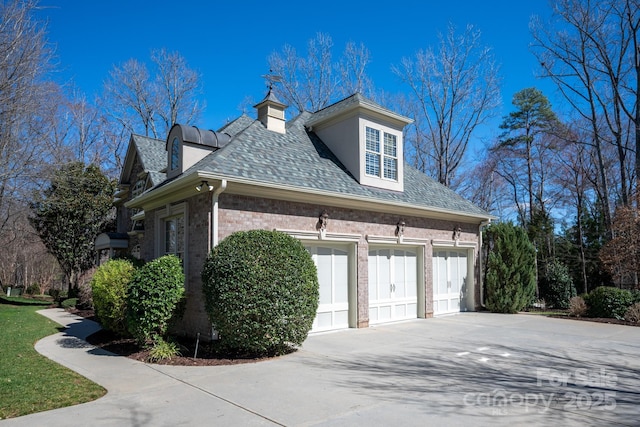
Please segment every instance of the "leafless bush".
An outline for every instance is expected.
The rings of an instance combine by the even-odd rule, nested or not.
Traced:
[[[587,306],[583,298],[579,296],[570,298],[569,309],[569,315],[576,317],[581,317],[585,315],[587,311]]]
[[[640,323],[640,302],[639,302],[630,306],[627,310],[624,316],[624,319],[628,321],[636,323]]]

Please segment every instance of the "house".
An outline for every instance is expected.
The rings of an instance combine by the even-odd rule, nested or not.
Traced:
[[[313,332],[370,325],[477,309],[481,301],[479,253],[481,229],[492,216],[404,162],[403,152],[403,128],[412,121],[356,93],[315,113],[305,112],[285,121],[285,106],[270,92],[256,107],[256,120],[244,114],[216,131],[177,124],[172,127],[165,141],[132,135],[117,192],[118,231],[129,233],[129,250],[146,261],[172,252],[183,260],[186,278],[187,308],[181,327],[188,334],[212,332],[204,308],[200,276],[207,254],[222,239],[239,230],[262,229],[279,230],[300,240],[309,250],[318,268],[321,298]]]

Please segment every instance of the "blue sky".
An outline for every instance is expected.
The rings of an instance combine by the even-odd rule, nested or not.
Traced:
[[[240,114],[239,106],[248,96],[257,102],[264,96],[266,87],[261,75],[268,73],[267,56],[288,43],[305,53],[307,41],[320,32],[332,35],[337,56],[348,41],[363,42],[370,52],[372,61],[368,69],[376,87],[391,94],[406,90],[390,70],[392,64],[399,64],[402,58],[414,55],[418,50],[437,45],[437,32],[445,32],[449,21],[461,28],[470,23],[481,30],[484,44],[493,47],[496,59],[502,65],[503,85],[503,108],[499,116],[509,113],[511,96],[520,89],[536,85],[553,101],[553,93],[550,84],[535,78],[536,61],[529,51],[530,36],[528,24],[531,15],[548,16],[551,9],[545,0],[516,1],[510,0],[409,1],[395,2],[327,0],[321,2],[291,1],[215,1],[51,0],[41,0],[39,17],[48,20],[48,39],[56,48],[60,81],[73,81],[76,86],[90,97],[100,92],[103,83],[114,64],[120,64],[131,58],[148,61],[151,49],[164,48],[182,53],[190,66],[202,74],[207,109],[198,126],[215,129]]]

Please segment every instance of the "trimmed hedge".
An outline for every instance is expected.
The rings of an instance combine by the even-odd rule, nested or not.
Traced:
[[[127,289],[136,269],[131,261],[123,259],[110,259],[96,270],[91,282],[92,296],[95,313],[99,321],[104,329],[112,331],[120,335],[127,334],[126,309]]]
[[[173,255],[166,255],[148,263],[136,271],[129,285],[127,296],[127,305],[126,314],[128,330],[142,345],[155,340],[156,336],[165,336],[169,327],[170,321],[175,317],[182,315],[184,291],[184,275],[181,260]]]
[[[291,350],[292,346],[300,345],[306,338],[317,312],[319,295],[317,270],[309,253],[298,240],[283,233],[263,230],[254,230],[243,232],[237,232],[226,238],[213,249],[205,263],[202,274],[203,290],[205,297],[205,308],[215,328],[219,333],[221,345],[231,351],[243,355],[283,354]]]
[[[584,297],[587,304],[589,317],[604,318],[610,318],[623,319],[627,310],[633,303],[633,295],[630,291],[613,287],[602,286],[595,289]]]

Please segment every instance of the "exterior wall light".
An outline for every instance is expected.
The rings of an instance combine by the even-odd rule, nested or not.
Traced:
[[[214,187],[213,185],[208,184],[208,181],[204,181],[204,180],[194,188],[199,192],[202,191],[203,189],[207,189],[209,192],[213,191]]]

